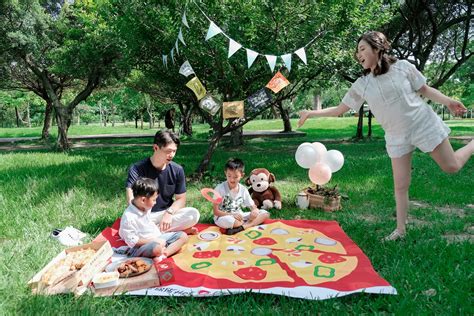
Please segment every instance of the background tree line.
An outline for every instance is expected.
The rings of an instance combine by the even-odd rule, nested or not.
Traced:
[[[224,134],[232,132],[234,144],[240,144],[242,127],[251,120],[262,117],[281,117],[285,130],[291,130],[289,119],[300,109],[314,106],[316,96],[320,96],[322,106],[337,105],[343,92],[360,73],[360,69],[353,59],[356,40],[364,32],[371,29],[383,30],[393,42],[393,52],[398,58],[410,59],[429,79],[430,84],[459,98],[468,106],[473,105],[472,84],[472,1],[415,0],[397,1],[333,0],[303,1],[296,6],[293,1],[168,1],[108,0],[93,2],[83,0],[75,1],[7,0],[0,4],[0,87],[5,91],[0,96],[0,117],[2,124],[43,124],[42,138],[48,139],[53,117],[58,129],[57,147],[62,151],[70,148],[67,136],[71,124],[94,122],[113,125],[115,121],[134,120],[137,127],[147,123],[151,126],[170,108],[175,108],[184,134],[191,134],[193,119],[208,122],[210,129],[210,145],[196,171],[199,175],[206,171],[215,149]],[[219,35],[206,42],[204,38],[209,24],[203,12],[231,37],[246,47],[261,53],[280,55],[297,49],[316,36],[316,41],[306,48],[308,65],[304,65],[295,55],[290,73],[280,61],[276,66],[292,84],[274,97],[273,101],[254,113],[246,113],[243,119],[224,120],[220,114],[212,116],[200,109],[193,93],[184,86],[189,79],[177,73],[180,66],[187,59],[210,94],[223,101],[243,100],[264,86],[273,75],[261,55],[249,70],[243,48],[228,60],[228,39]],[[179,27],[182,27],[186,46],[180,44],[180,53],[165,67],[161,58],[174,47]],[[187,16],[190,28],[186,28],[180,23],[183,11]],[[362,137],[362,124],[358,125],[357,137]]]

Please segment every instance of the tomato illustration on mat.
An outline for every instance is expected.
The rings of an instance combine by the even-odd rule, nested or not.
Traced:
[[[338,255],[334,254],[324,254],[318,257],[318,259],[322,262],[327,264],[331,264],[338,263],[346,261],[346,259]]]
[[[239,270],[232,272],[240,278],[246,280],[262,280],[266,277],[267,273],[267,271],[257,267],[246,267],[248,268],[244,268],[238,269]]]

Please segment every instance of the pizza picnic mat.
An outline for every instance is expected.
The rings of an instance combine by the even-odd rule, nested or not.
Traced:
[[[216,225],[198,224],[199,234],[190,237],[179,253],[161,262],[173,267],[173,278],[159,287],[127,292],[132,295],[183,296],[203,297],[252,292],[275,294],[307,299],[320,300],[361,292],[377,294],[397,294],[396,289],[374,271],[370,261],[357,245],[349,238],[335,221],[291,220],[267,220],[264,225],[257,226],[230,236],[223,234]],[[96,241],[108,239],[113,247],[125,245],[118,235],[120,221],[116,220],[112,227],[107,228],[97,237]]]

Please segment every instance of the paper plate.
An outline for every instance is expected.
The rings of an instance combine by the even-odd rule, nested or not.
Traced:
[[[201,193],[204,198],[210,202],[214,204],[220,204],[222,201],[222,197],[216,190],[209,188],[205,188],[201,190]],[[213,199],[209,194],[210,193],[211,193],[212,193],[214,197]]]
[[[204,231],[198,234],[198,238],[205,241],[210,241],[215,240],[220,237],[220,233],[213,231]]]
[[[129,257],[131,258],[126,258],[110,263],[107,267],[106,265],[105,271],[108,272],[118,271],[119,266],[123,263],[129,261],[134,261],[139,259],[145,261],[147,265],[147,269],[143,271],[139,272],[133,272],[127,276],[126,277],[122,277],[122,276],[119,278],[125,278],[137,276],[142,274],[145,273],[150,270],[152,265],[153,265],[153,260],[149,258],[141,257]]]

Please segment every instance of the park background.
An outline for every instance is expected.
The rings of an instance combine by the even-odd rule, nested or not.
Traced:
[[[461,147],[474,133],[473,109],[472,8],[471,1],[302,1],[295,5],[295,1],[134,1],[110,0],[104,1],[3,1],[0,8],[0,138],[23,138],[0,143],[0,229],[1,313],[9,314],[108,313],[206,314],[250,312],[257,314],[409,313],[472,314],[473,166],[472,160],[456,175],[443,174],[429,156],[417,151],[414,156],[409,233],[403,242],[381,244],[379,239],[392,231],[396,221],[390,161],[384,150],[383,132],[366,107],[342,117],[309,120],[300,131],[307,133],[296,137],[245,138],[246,132],[270,130],[292,134],[299,110],[337,105],[349,86],[361,72],[353,57],[357,38],[368,29],[383,30],[392,42],[394,56],[412,61],[427,76],[429,84],[464,103],[469,110],[463,118],[452,118],[443,106],[430,104],[451,128],[454,149]],[[264,166],[276,175],[276,186],[283,194],[283,210],[271,213],[274,218],[336,220],[369,257],[377,271],[399,291],[397,296],[356,295],[325,301],[311,301],[256,294],[249,294],[215,298],[124,297],[104,298],[62,296],[44,297],[31,295],[25,283],[63,248],[48,236],[53,228],[73,225],[93,237],[120,216],[125,206],[124,186],[128,165],[151,154],[152,135],[165,125],[165,114],[174,109],[173,123],[183,142],[174,161],[184,166],[188,179],[188,203],[200,209],[203,222],[212,223],[211,208],[198,191],[224,180],[222,166],[229,157],[238,156],[247,163],[247,171]],[[343,195],[343,210],[331,213],[314,210],[299,211],[294,203],[297,192],[311,185],[306,170],[298,167],[293,157],[299,143],[319,141],[345,154],[345,164],[327,186],[337,186]],[[185,86],[189,79],[178,72],[187,59],[210,94],[220,101],[244,100],[266,85],[278,69],[291,83],[273,97],[273,101],[239,119],[224,120],[221,114],[211,115],[201,109],[194,93]],[[280,57],[273,72],[263,54],[249,68],[244,48],[228,58],[229,39],[221,33],[205,41],[211,19],[229,37],[256,52],[281,56],[305,46],[307,64],[294,54],[290,70]],[[71,137],[104,134],[138,135],[143,137],[76,139]]]

